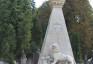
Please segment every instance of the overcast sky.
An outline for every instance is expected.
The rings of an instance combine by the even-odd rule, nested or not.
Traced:
[[[38,7],[45,1],[47,0],[35,0],[36,4],[36,7]]]
[[[93,8],[93,0],[90,0],[90,3]]]
[[[46,0],[35,0],[36,4],[36,7],[39,7],[44,1],[48,1]],[[93,8],[93,0],[89,0],[91,5],[92,5]]]

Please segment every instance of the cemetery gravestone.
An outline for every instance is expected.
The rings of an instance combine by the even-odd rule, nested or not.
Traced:
[[[27,59],[26,64],[32,64],[32,58],[28,58],[28,61]]]
[[[26,59],[26,55],[23,49],[22,51],[21,62],[21,64],[26,64],[27,58]]]
[[[38,49],[33,55],[33,64],[37,64],[38,62],[39,57],[40,53],[40,49]]]

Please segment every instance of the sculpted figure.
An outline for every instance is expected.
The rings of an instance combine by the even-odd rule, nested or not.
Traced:
[[[24,50],[22,50],[22,54],[21,58],[26,58],[26,54],[25,54]]]
[[[50,64],[55,64],[60,62],[64,62],[70,64],[75,64],[74,61],[74,57],[73,59],[70,55],[62,54],[57,43],[54,43],[51,47],[52,54],[51,54],[53,58],[52,58],[49,56],[45,57],[41,57],[41,58],[43,62],[43,64],[49,64],[46,62],[50,61],[51,63],[51,61],[54,62]]]
[[[57,43],[55,43],[51,46],[52,52],[52,53],[54,60],[52,64],[56,64],[58,62],[67,62],[69,64],[74,64],[74,58],[73,58],[69,55],[62,54]]]

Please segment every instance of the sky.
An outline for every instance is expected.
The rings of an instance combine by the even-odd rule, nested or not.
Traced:
[[[90,3],[93,8],[93,0],[90,0]]]
[[[36,6],[37,8],[40,7],[40,6],[44,1],[48,1],[46,0],[33,0],[36,2]]]
[[[35,0],[36,4],[36,6],[37,8],[41,6],[41,5],[44,1],[48,1],[46,0]],[[93,7],[93,0],[89,0],[92,7]]]

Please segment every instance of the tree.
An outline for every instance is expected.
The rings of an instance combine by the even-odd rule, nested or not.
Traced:
[[[39,22],[38,17],[36,16],[37,15],[38,10],[36,11],[36,9],[35,9],[35,13],[33,14],[32,21],[33,22],[33,26],[31,30],[32,37],[31,37],[31,45],[30,45],[30,48],[28,49],[28,51],[25,51],[29,53],[27,53],[28,55],[27,55],[29,57],[29,56],[32,56],[34,52],[36,52],[37,49],[39,48],[41,48],[42,45],[42,41],[43,41],[43,33],[42,33],[42,26],[41,26],[41,22]],[[29,52],[28,51],[29,51]]]
[[[31,35],[32,19],[31,21],[32,11],[32,9],[30,5],[30,3],[31,5],[30,0],[22,0],[20,1],[18,0],[15,7],[15,14],[14,18],[16,18],[16,23],[13,25],[15,25],[16,35],[17,42],[16,47],[17,45],[16,52],[17,57],[20,57],[21,51],[24,49],[28,49],[30,47]]]
[[[10,3],[12,2],[8,0],[7,3],[5,0],[1,0],[3,1],[0,1],[0,5],[1,3],[0,8],[1,12],[0,10],[0,17],[1,15],[0,20],[0,59],[1,57],[3,61],[11,63],[9,62],[12,62],[15,58],[15,54],[14,53],[16,46],[16,35],[14,27],[12,23],[10,22],[12,22],[12,18],[10,17],[11,13],[11,8],[8,6],[12,5]]]
[[[70,39],[71,43],[74,56],[74,57],[77,63],[78,62],[80,61],[80,41],[79,36],[77,32],[72,32],[72,36],[71,34]]]
[[[32,15],[34,13],[35,9],[35,4],[34,0],[30,0],[32,1],[31,5],[32,9]]]
[[[5,61],[10,63],[14,63],[12,62],[15,58],[19,58],[21,53],[22,49],[26,49],[30,47],[31,35],[32,20],[31,19],[32,13],[32,9],[30,4],[31,4],[30,0],[6,0],[8,1],[4,0],[1,0],[0,3],[0,45],[1,43],[0,48],[0,58],[1,58]]]
[[[2,28],[4,29],[1,31],[0,32],[1,38],[0,36],[1,48],[1,52],[0,50],[1,54],[0,55],[2,59],[3,60],[7,62],[8,60],[8,62],[12,62],[15,58],[15,54],[14,53],[16,47],[16,43],[15,34],[16,36],[15,31],[13,25],[11,24],[7,25],[9,24],[5,24]]]
[[[51,9],[48,3],[50,2],[47,1],[43,3],[38,10],[37,17],[38,15],[38,19],[41,24],[43,33],[43,39],[47,28],[48,23],[51,11]]]
[[[89,50],[91,47],[91,41],[92,43],[91,38],[92,32],[90,30],[91,26],[90,28],[90,22],[93,18],[91,18],[92,13],[91,9],[92,9],[88,1],[89,0],[85,0],[84,2],[80,0],[70,0],[72,1],[67,0],[65,4],[63,9],[65,18],[66,20],[67,27],[69,32],[69,34],[70,36],[73,31],[77,31],[80,37],[80,44],[81,48],[80,46],[82,55],[84,57],[85,54],[88,54],[89,55],[90,50]]]

